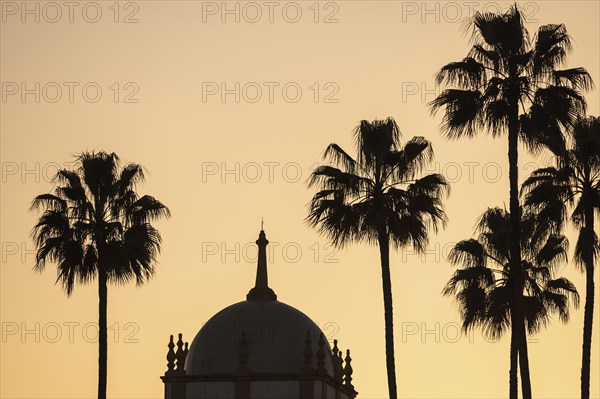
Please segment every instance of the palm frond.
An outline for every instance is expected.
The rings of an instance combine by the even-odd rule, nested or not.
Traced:
[[[169,209],[163,204],[152,196],[144,195],[131,205],[127,210],[127,221],[134,225],[147,223],[163,218],[169,218],[171,214]]]
[[[434,116],[440,108],[444,107],[445,111],[442,123],[442,131],[448,138],[453,139],[463,137],[473,137],[484,125],[483,115],[481,109],[481,92],[477,90],[469,90],[445,89],[438,97],[428,104],[431,109]]]
[[[591,77],[585,68],[579,67],[569,69],[561,70],[553,70],[554,84],[557,86],[567,86],[575,90],[580,91],[585,91],[590,90],[594,88],[594,84]]]
[[[533,72],[536,77],[545,73],[549,73],[565,62],[566,57],[572,49],[571,41],[564,25],[549,24],[539,28],[535,38],[535,50],[533,60]]]
[[[393,150],[388,151],[385,155],[384,160],[391,170],[391,175],[396,183],[412,179],[417,175],[421,173],[425,166],[429,164],[432,160],[434,155],[431,143],[423,137],[417,136],[407,141],[399,151]]]
[[[484,66],[474,58],[470,57],[466,57],[462,61],[450,63],[441,68],[436,77],[436,84],[442,84],[453,85],[456,87],[466,89],[477,89],[484,83],[486,75]]]
[[[334,163],[343,167],[347,172],[351,173],[355,173],[357,162],[338,145],[332,142],[326,149],[323,154],[323,158],[331,160]]]

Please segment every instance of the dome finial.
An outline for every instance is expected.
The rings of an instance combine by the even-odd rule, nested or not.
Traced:
[[[269,242],[266,238],[265,232],[261,229],[258,240],[255,242],[258,246],[258,254],[257,269],[255,287],[251,289],[247,296],[247,300],[255,300],[253,301],[262,300],[276,300],[277,296],[272,289],[268,287],[267,260],[266,251],[266,247]],[[263,222],[261,220],[261,228]]]

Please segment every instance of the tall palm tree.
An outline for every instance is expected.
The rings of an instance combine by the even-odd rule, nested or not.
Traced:
[[[480,327],[485,335],[494,339],[499,339],[515,321],[512,311],[512,304],[516,299],[513,288],[515,284],[512,280],[514,275],[510,270],[515,263],[510,260],[511,224],[509,213],[499,208],[490,208],[482,216],[477,226],[478,238],[461,241],[454,246],[449,255],[450,263],[464,267],[455,272],[443,290],[444,295],[456,297],[465,333],[474,328]],[[548,223],[533,212],[526,212],[522,215],[521,232],[520,236],[522,250],[521,269],[523,285],[521,296],[523,304],[523,323],[530,334],[537,332],[549,322],[552,314],[556,312],[563,323],[569,320],[569,302],[578,307],[579,297],[577,291],[571,282],[565,278],[553,278],[554,270],[559,263],[567,261],[568,242],[564,236],[552,233]]]
[[[393,399],[397,398],[394,351],[392,292],[390,270],[389,249],[411,245],[418,251],[423,251],[427,245],[429,228],[437,230],[440,225],[445,226],[446,219],[441,198],[450,188],[443,176],[436,174],[418,177],[423,169],[433,158],[431,143],[422,137],[414,137],[401,146],[399,129],[392,117],[385,120],[361,121],[355,130],[355,144],[357,155],[354,159],[337,144],[330,144],[324,152],[324,158],[329,160],[334,166],[329,165],[319,166],[310,176],[309,187],[317,186],[319,190],[311,200],[308,223],[330,238],[335,246],[342,247],[352,242],[365,242],[379,245],[382,275],[385,325],[386,357],[389,397]]]
[[[568,150],[555,156],[555,166],[539,169],[533,172],[522,186],[525,204],[533,207],[543,216],[555,220],[559,231],[562,230],[568,206],[572,207],[571,221],[579,230],[579,236],[575,250],[575,262],[586,275],[586,296],[585,301],[581,377],[581,398],[589,399],[590,365],[594,303],[594,262],[600,251],[598,240],[594,227],[594,217],[600,213],[600,117],[589,117],[580,119],[574,127]]]
[[[463,60],[445,65],[437,75],[437,83],[445,85],[446,89],[430,103],[433,114],[443,107],[445,110],[442,129],[449,138],[473,137],[479,130],[487,131],[493,136],[508,134],[508,147],[511,229],[514,239],[511,248],[511,259],[521,259],[519,232],[520,211],[518,183],[518,142],[520,138],[533,152],[545,147],[557,149],[564,145],[563,131],[574,124],[577,117],[585,111],[586,103],[581,91],[592,87],[592,80],[584,68],[561,69],[571,49],[571,41],[563,24],[543,25],[531,40],[519,8],[516,4],[505,13],[476,13],[471,21],[473,47]],[[523,396],[529,399],[531,394],[525,326],[521,321],[522,301],[519,297],[524,283],[517,267],[512,269],[516,299],[511,314],[517,317],[511,325],[514,330],[511,343],[518,351],[512,351],[510,366],[510,398],[518,397],[517,378],[517,353],[521,372]]]
[[[70,297],[76,283],[87,284],[98,278],[99,308],[99,346],[98,399],[106,399],[107,367],[107,283],[125,284],[134,280],[139,285],[150,279],[155,273],[154,263],[160,250],[161,236],[151,224],[153,220],[170,216],[168,208],[150,195],[138,196],[136,186],[145,179],[141,165],[131,163],[121,167],[117,155],[101,152],[85,152],[77,156],[77,170],[59,170],[54,179],[57,184],[53,194],[43,194],[36,196],[32,203],[31,209],[45,208],[33,230],[33,235],[37,249],[35,270],[43,271],[47,262],[57,263],[57,280]]]

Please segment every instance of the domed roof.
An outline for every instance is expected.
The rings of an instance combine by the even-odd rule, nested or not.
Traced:
[[[257,243],[259,247],[256,286],[247,294],[247,300],[232,305],[215,314],[200,330],[191,344],[185,363],[186,375],[230,375],[238,372],[243,361],[249,373],[274,374],[299,374],[303,373],[307,335],[311,342],[311,359],[316,359],[322,330],[307,316],[293,307],[278,301],[276,295],[268,286],[266,263],[266,246],[268,242],[262,229]],[[329,375],[333,377],[332,351],[326,337],[321,342],[325,353],[324,368]],[[312,368],[316,367],[316,361],[312,360]],[[247,344],[247,350],[240,350]]]
[[[186,375],[236,374],[240,367],[241,334],[244,330],[248,350],[247,361],[248,370],[253,373],[282,374],[301,374],[304,367],[304,353],[306,336],[308,331],[312,342],[313,360],[318,348],[318,341],[321,330],[308,316],[293,307],[276,300],[268,301],[250,301],[246,300],[232,305],[220,311],[209,320],[198,333],[191,344],[185,365]],[[325,355],[325,368],[328,374],[333,376],[330,344],[324,339]],[[316,366],[314,359],[312,367]]]

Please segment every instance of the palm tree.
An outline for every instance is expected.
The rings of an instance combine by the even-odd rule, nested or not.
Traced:
[[[524,24],[524,19],[516,3],[505,14],[476,13],[471,21],[473,46],[465,59],[447,64],[437,74],[437,83],[448,87],[430,103],[433,114],[443,107],[445,111],[442,128],[448,138],[472,137],[481,129],[497,137],[507,131],[510,192],[511,235],[514,239],[511,248],[511,259],[521,259],[519,222],[520,218],[518,166],[518,142],[520,138],[533,151],[538,151],[545,147],[559,150],[564,144],[563,131],[571,127],[579,115],[585,112],[586,104],[582,91],[592,87],[592,80],[584,68],[559,69],[564,64],[571,49],[571,41],[563,24],[543,25],[532,40]],[[511,343],[517,350],[511,352],[510,373],[510,398],[518,397],[517,378],[517,354],[521,371],[523,396],[529,399],[531,394],[525,326],[521,321],[522,302],[519,297],[524,283],[517,267],[512,269],[516,299],[511,314],[517,318],[511,325],[514,330]]]
[[[380,252],[383,287],[387,373],[389,397],[393,399],[397,397],[394,350],[392,294],[389,255],[389,247],[396,248],[412,245],[417,251],[423,251],[427,246],[429,226],[437,232],[439,225],[444,226],[446,221],[442,203],[442,195],[450,189],[443,176],[435,174],[417,178],[421,171],[434,158],[431,143],[422,137],[413,137],[402,146],[400,142],[400,130],[392,117],[385,120],[361,121],[355,130],[355,144],[357,155],[354,159],[337,144],[329,144],[323,156],[336,166],[319,166],[310,176],[309,187],[318,186],[319,191],[311,199],[308,223],[330,238],[335,246],[342,247],[352,242],[378,243]]]
[[[72,294],[75,283],[86,284],[98,278],[99,306],[99,346],[98,399],[106,399],[107,365],[107,283],[126,284],[134,280],[139,285],[150,279],[155,273],[154,263],[160,250],[161,237],[158,231],[151,225],[151,221],[170,216],[168,208],[151,196],[146,195],[139,197],[136,191],[137,185],[145,179],[141,165],[131,163],[121,168],[117,155],[100,152],[83,152],[77,159],[78,168],[74,170],[59,169],[54,179],[57,184],[53,194],[44,194],[36,196],[32,203],[31,209],[45,208],[32,232],[37,250],[35,270],[43,272],[46,262],[57,263],[57,279],[68,296]]]
[[[600,214],[600,118],[596,117],[581,118],[573,128],[570,149],[555,156],[555,166],[539,169],[533,172],[522,186],[525,204],[533,207],[541,214],[557,223],[558,231],[562,230],[568,206],[574,207],[570,220],[579,230],[579,236],[575,250],[575,262],[586,275],[586,296],[585,301],[581,377],[581,398],[589,399],[590,365],[594,303],[594,261],[600,250],[597,236],[594,229],[594,216]]]
[[[477,226],[478,238],[461,241],[454,246],[449,255],[450,263],[464,267],[455,272],[443,290],[443,295],[455,297],[458,303],[464,332],[480,327],[485,335],[493,339],[499,339],[515,321],[512,311],[515,300],[513,274],[510,269],[515,263],[510,260],[511,224],[509,213],[499,208],[490,208],[482,216]],[[551,233],[547,222],[532,212],[525,212],[522,217],[520,238],[523,258],[520,263],[523,283],[521,296],[523,304],[523,323],[531,335],[547,325],[553,313],[557,313],[561,321],[565,322],[569,321],[569,302],[578,307],[579,299],[577,291],[571,282],[564,278],[553,278],[554,270],[560,263],[566,261],[568,242],[564,236]]]

